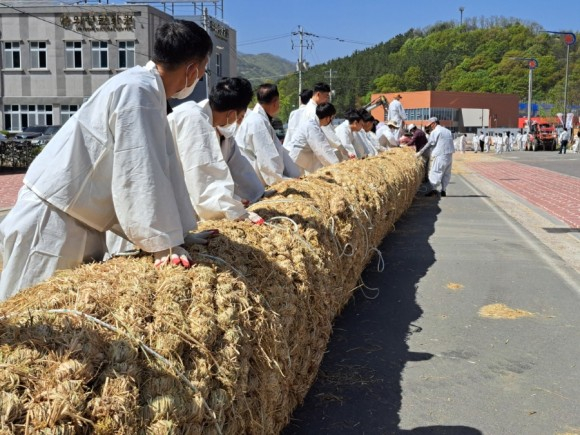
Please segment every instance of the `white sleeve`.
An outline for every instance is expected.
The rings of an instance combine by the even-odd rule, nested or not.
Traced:
[[[356,155],[355,149],[345,129],[340,126],[334,130],[336,136],[339,142],[347,151],[351,155]],[[321,127],[328,139],[328,135],[326,135],[326,127]],[[331,147],[333,145],[330,140]]]
[[[233,137],[222,140],[220,146],[222,153],[228,167],[234,183],[234,193],[236,198],[247,200],[251,203],[255,202],[263,196],[265,189],[254,169],[247,158],[243,156]]]
[[[185,207],[190,210],[188,203],[180,204],[176,196],[175,188],[173,184],[171,158],[176,161],[175,149],[167,130],[167,122],[164,114],[160,112],[158,107],[140,107],[138,111],[133,108],[119,111],[114,119],[115,125],[115,142],[111,184],[111,193],[118,221],[123,232],[132,243],[147,252],[154,252],[170,248],[183,243],[184,232],[193,228],[183,228],[181,208]],[[174,180],[179,184],[184,180]]]
[[[273,138],[266,126],[261,121],[259,125],[255,124],[244,140],[250,140],[253,144],[253,148],[256,158],[256,167],[260,174],[266,185],[272,185],[283,179],[284,165],[283,157],[280,154]]]
[[[327,166],[332,164],[339,163],[339,160],[330,144],[329,143],[321,128],[312,128],[308,130],[308,143],[311,149],[323,166]]]
[[[201,114],[192,111],[182,114],[175,112],[169,116],[170,124],[178,149],[191,202],[199,217],[204,220],[229,219],[234,220],[246,214],[246,210],[241,202],[234,197],[234,182],[228,166],[222,155],[217,136],[214,129]]]
[[[402,105],[402,104],[399,105],[400,115],[402,120],[406,120],[407,119],[405,110],[404,109]]]

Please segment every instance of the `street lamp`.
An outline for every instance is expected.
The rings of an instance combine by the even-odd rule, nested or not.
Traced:
[[[566,58],[565,82],[564,87],[564,106],[563,127],[567,127],[567,94],[568,80],[569,60],[569,56],[570,46],[576,42],[576,37],[574,33],[565,32],[545,31],[547,33],[557,34],[560,35],[564,35],[564,41],[567,47]]]
[[[459,7],[460,15],[460,26],[462,26],[462,21],[463,13],[465,9],[463,6],[461,6]]]
[[[530,134],[531,130],[531,113],[532,95],[533,69],[537,68],[538,62],[536,59],[532,58],[515,57],[511,60],[524,60],[528,62],[529,72],[528,98],[527,122],[528,127],[527,134]]]

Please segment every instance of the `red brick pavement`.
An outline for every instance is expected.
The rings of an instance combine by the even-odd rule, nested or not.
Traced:
[[[475,171],[508,190],[518,195],[533,204],[545,210],[550,214],[565,222],[572,228],[580,228],[580,178],[571,177],[547,170],[513,162],[471,162],[467,165]]]
[[[22,181],[25,174],[23,173],[19,173],[17,174],[0,174],[0,210],[10,208],[15,204],[17,197],[18,192],[22,186]]]

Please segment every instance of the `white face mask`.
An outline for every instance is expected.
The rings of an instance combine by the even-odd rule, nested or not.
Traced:
[[[229,138],[235,136],[238,126],[237,122],[233,122],[224,126],[218,126],[217,128],[221,135],[225,137],[225,138]]]
[[[229,138],[235,136],[238,126],[237,120],[234,121],[234,122],[227,124],[223,126],[217,126],[217,128],[221,135],[225,137],[225,138]],[[227,123],[227,118],[226,121]]]
[[[172,98],[177,99],[184,99],[190,96],[199,80],[199,72],[197,66],[196,69],[196,78],[190,86],[187,86],[187,71],[192,64],[190,64],[186,69],[186,84],[184,88],[180,91],[172,95]]]

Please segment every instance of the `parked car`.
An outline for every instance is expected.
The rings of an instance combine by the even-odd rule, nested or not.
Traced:
[[[31,144],[34,145],[39,146],[43,146],[47,144],[50,140],[58,131],[61,127],[61,125],[52,125],[47,128],[44,132],[44,133],[39,136],[38,136],[31,140]]]
[[[14,136],[14,139],[19,140],[29,140],[39,136],[43,134],[49,126],[29,126],[24,128],[22,132],[18,133]]]

